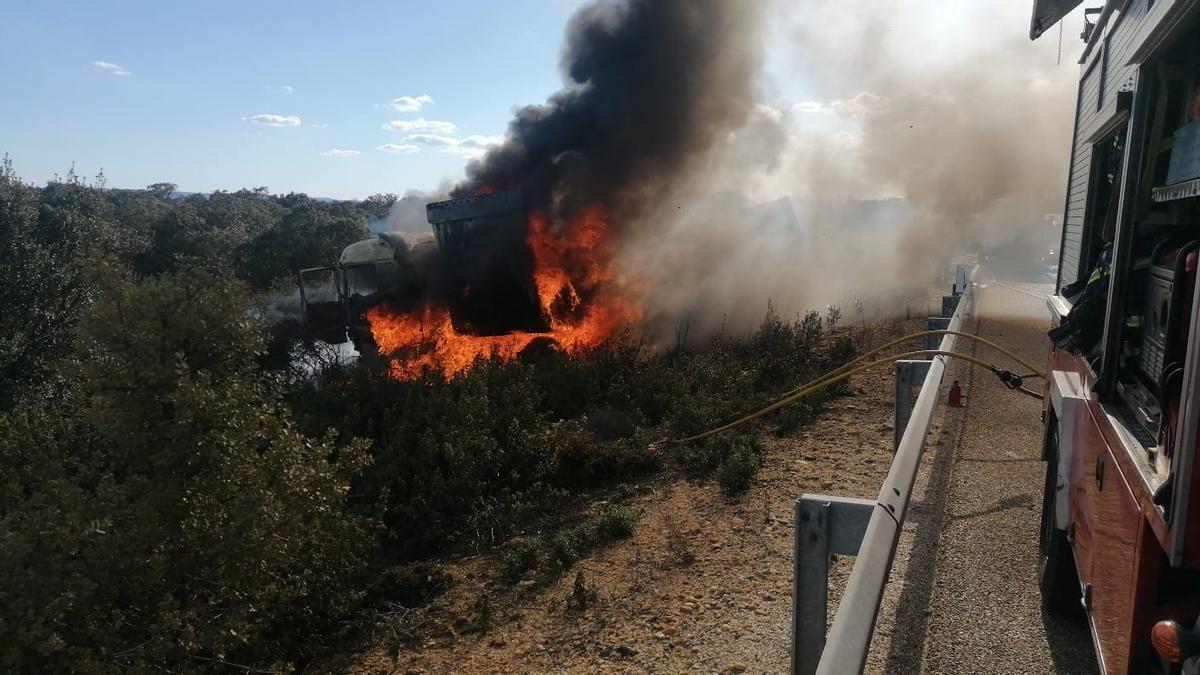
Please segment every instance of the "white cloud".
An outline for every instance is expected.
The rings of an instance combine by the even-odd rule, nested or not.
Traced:
[[[293,87],[289,85],[284,85],[279,88],[285,93],[288,94],[292,94],[294,91],[294,87]]]
[[[448,121],[428,120],[421,118],[413,120],[393,120],[383,124],[383,129],[407,133],[426,134],[453,134],[457,129],[456,125]]]
[[[404,142],[422,145],[433,145],[433,147],[442,148],[443,153],[473,159],[480,157],[485,154],[488,148],[504,143],[504,136],[482,136],[477,134],[463,138],[457,138],[450,136],[444,136],[439,133],[412,133],[404,138]]]
[[[358,155],[361,151],[355,150],[333,148],[321,153],[323,156],[338,157],[349,157]]]
[[[281,127],[291,127],[300,126],[301,122],[301,117],[294,115],[262,114],[258,114],[247,118],[253,123],[266,126]]]
[[[841,99],[833,101],[830,105],[831,108],[840,114],[851,117],[862,117],[867,115],[876,109],[884,100],[881,97],[869,92],[864,91],[850,99]]]
[[[377,150],[391,154],[412,154],[420,151],[419,146],[410,144],[397,144],[390,143],[378,146]]]
[[[792,106],[794,111],[802,113],[829,113],[833,112],[833,108],[819,101],[805,101]]]
[[[778,123],[783,119],[783,113],[780,109],[773,106],[761,103],[757,103],[754,107],[754,111],[756,116]]]
[[[396,98],[391,101],[391,106],[396,110],[400,112],[416,112],[421,110],[424,105],[434,103],[433,99],[428,95],[422,95],[414,97],[408,96],[403,96]]]
[[[121,76],[128,76],[132,73],[119,65],[111,62],[103,61],[95,61],[90,65],[106,71],[114,75]]]
[[[310,123],[309,126],[315,128],[325,128],[329,126],[327,123]]]
[[[413,134],[405,137],[404,141],[411,143],[417,143],[425,145],[440,146],[454,146],[459,145],[461,141],[455,138],[436,134]]]
[[[465,146],[485,148],[500,145],[504,142],[504,136],[470,135],[461,141],[461,144]]]
[[[470,158],[476,158],[482,156],[488,148],[504,143],[504,136],[471,135],[461,139],[438,134],[412,134],[404,137],[404,142],[423,145],[440,147],[443,153]]]

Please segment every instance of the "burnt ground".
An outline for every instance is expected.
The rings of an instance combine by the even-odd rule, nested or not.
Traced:
[[[383,629],[369,648],[328,670],[361,673],[688,672],[785,672],[789,668],[792,560],[792,502],[805,491],[874,498],[891,462],[892,371],[887,367],[854,376],[847,395],[832,399],[815,421],[784,438],[763,434],[764,462],[752,488],[741,499],[726,499],[714,483],[673,478],[642,486],[626,503],[641,512],[634,535],[576,563],[567,573],[545,585],[526,580],[514,587],[498,579],[496,555],[485,554],[446,561],[441,570],[452,579],[451,587],[426,610],[393,620],[405,624]],[[881,325],[859,337],[865,347],[881,344],[889,337],[924,329],[924,318]],[[830,607],[834,607],[854,559],[836,559],[832,565]],[[596,598],[585,609],[573,608],[572,591],[579,571]],[[483,635],[474,628],[485,592],[491,627]],[[416,646],[401,646],[395,635],[419,636]]]

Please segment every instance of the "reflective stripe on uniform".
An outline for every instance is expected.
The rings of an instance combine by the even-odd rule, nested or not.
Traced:
[[[1087,285],[1090,285],[1104,279],[1109,273],[1109,265],[1103,265],[1101,266],[1097,266],[1092,272],[1088,279]]]

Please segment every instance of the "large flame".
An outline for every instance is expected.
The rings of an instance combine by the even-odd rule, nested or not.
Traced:
[[[373,336],[381,352],[394,355],[392,374],[401,379],[417,379],[426,368],[441,370],[448,378],[463,373],[480,357],[494,356],[503,360],[513,359],[535,339],[548,338],[566,353],[575,353],[598,345],[620,330],[637,322],[641,316],[637,305],[628,299],[627,290],[620,287],[614,269],[614,250],[608,232],[608,217],[603,209],[597,206],[585,209],[557,234],[544,214],[534,211],[529,217],[526,240],[534,258],[533,276],[543,315],[550,328],[549,334],[517,332],[498,336],[479,336],[460,334],[453,327],[448,309],[442,306],[426,305],[421,312],[400,314],[383,305],[372,308],[367,314]]]

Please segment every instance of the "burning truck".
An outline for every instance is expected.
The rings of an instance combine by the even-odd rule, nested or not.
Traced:
[[[313,337],[335,345],[351,341],[360,352],[393,355],[393,374],[403,379],[417,378],[428,367],[452,376],[465,370],[479,357],[514,358],[535,342],[569,353],[595,345],[637,318],[636,307],[615,290],[611,248],[607,235],[607,219],[600,208],[585,209],[556,229],[542,212],[527,209],[522,191],[504,190],[428,204],[426,211],[434,239],[411,244],[400,233],[385,233],[347,246],[335,265],[301,270],[298,280],[305,324]]]
[[[685,193],[685,184],[708,167],[714,150],[753,117],[756,84],[758,13],[726,0],[659,2],[652,0],[603,0],[585,4],[571,18],[562,55],[563,88],[541,103],[517,109],[502,142],[468,164],[450,200],[426,206],[435,241],[412,246],[399,235],[385,235],[347,247],[337,265],[300,272],[304,316],[315,335],[330,342],[354,341],[361,349],[391,356],[395,376],[412,379],[432,368],[451,378],[482,357],[514,358],[536,341],[569,354],[592,348],[625,330],[642,324],[643,270],[627,267],[632,278],[622,277],[615,262],[617,250],[635,251],[638,239],[663,226],[663,200]]]
[[[550,329],[542,317],[531,275],[532,254],[524,243],[526,216],[519,191],[506,191],[428,204],[427,215],[434,238],[412,245],[399,233],[386,232],[346,247],[335,265],[302,270],[298,276],[305,322],[315,337],[334,344],[352,341],[360,352],[376,350],[367,313],[380,304],[401,312],[420,311],[433,294],[443,298],[453,329],[464,334],[480,336],[502,335],[516,331],[542,333]]]

